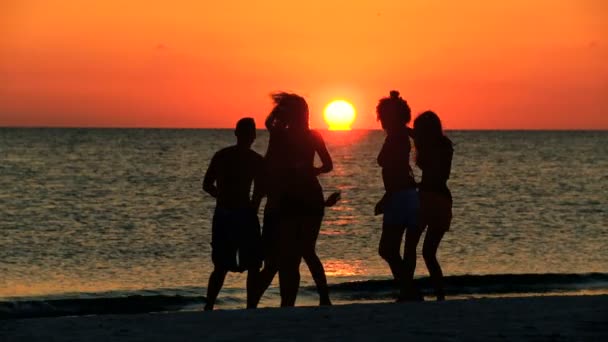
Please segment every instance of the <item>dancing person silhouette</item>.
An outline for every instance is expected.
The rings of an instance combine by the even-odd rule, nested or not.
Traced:
[[[411,277],[403,260],[409,260],[408,253],[415,255],[415,245],[409,235],[418,229],[418,220],[419,200],[415,181],[410,163],[410,152],[411,148],[410,139],[411,131],[407,126],[411,119],[411,111],[407,102],[400,97],[398,91],[391,91],[389,97],[382,98],[377,105],[377,117],[386,133],[386,138],[377,159],[378,164],[382,169],[382,177],[385,190],[385,194],[375,207],[375,214],[383,214],[382,231],[379,246],[379,255],[387,262],[400,290],[398,301],[419,300],[421,297],[413,282],[413,273]],[[404,256],[400,256],[400,247],[406,230],[406,240],[404,246]]]
[[[308,106],[304,98],[294,94],[279,93],[272,96],[275,106],[265,122],[270,134],[268,149],[265,158],[266,163],[265,184],[267,199],[264,215],[263,238],[266,253],[264,265],[260,277],[260,298],[272,281],[278,269],[281,295],[281,306],[291,306],[295,305],[300,279],[299,267],[302,257],[308,266],[316,285],[320,298],[320,305],[331,305],[325,272],[322,264],[315,251],[316,243],[324,214],[324,207],[333,205],[339,198],[339,193],[334,193],[325,201],[317,176],[331,171],[334,166],[323,139],[319,133],[310,129],[308,125],[309,115]],[[319,168],[314,166],[315,153],[319,155],[322,164]]]
[[[453,155],[453,145],[450,139],[444,135],[440,119],[437,114],[431,111],[426,111],[418,116],[414,121],[413,127],[416,153],[416,164],[422,171],[422,177],[419,186],[420,209],[419,220],[419,228],[411,236],[412,242],[417,244],[422,233],[426,228],[426,233],[423,245],[423,257],[428,270],[437,300],[441,301],[445,299],[442,270],[436,256],[439,245],[445,233],[449,230],[452,217],[452,196],[447,184],[451,171],[451,166]],[[408,272],[413,276],[416,264],[416,258],[415,254],[409,255],[406,264],[409,268]]]

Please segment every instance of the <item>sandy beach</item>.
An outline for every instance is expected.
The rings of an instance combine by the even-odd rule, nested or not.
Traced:
[[[566,296],[484,299],[398,304],[391,303],[369,304],[357,304],[329,307],[303,307],[286,309],[232,310],[209,312],[191,312],[49,318],[0,321],[0,333],[3,342],[16,341],[215,341],[242,340],[287,341],[362,341],[398,339],[412,341],[456,341],[460,340],[495,341],[599,341],[608,339],[608,296]]]

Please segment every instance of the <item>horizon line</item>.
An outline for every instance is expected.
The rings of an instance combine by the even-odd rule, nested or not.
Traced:
[[[13,126],[0,126],[0,129],[122,129],[126,130],[131,129],[170,130],[234,130],[234,127],[188,127],[152,126],[53,126],[51,125],[47,126],[43,125],[37,126],[27,126],[15,125]],[[444,131],[597,131],[608,131],[608,128],[449,128]],[[332,132],[366,131],[382,131],[382,128],[355,128],[348,130],[331,130],[328,128],[312,128],[310,129]],[[256,128],[256,130],[266,130],[266,128]]]

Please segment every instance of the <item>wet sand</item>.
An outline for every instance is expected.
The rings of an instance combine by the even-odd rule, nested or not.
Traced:
[[[301,307],[285,309],[231,310],[208,312],[185,312],[130,315],[114,315],[28,319],[0,321],[0,340],[5,341],[225,341],[239,340],[290,341],[383,341],[396,339],[412,341],[608,341],[608,295],[600,296],[569,296],[479,299],[446,301],[446,302],[355,304],[327,307]]]

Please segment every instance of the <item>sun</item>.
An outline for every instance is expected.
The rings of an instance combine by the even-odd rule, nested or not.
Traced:
[[[356,114],[353,105],[348,102],[344,100],[336,100],[331,102],[325,107],[324,112],[324,118],[329,127],[329,130],[350,130],[351,126],[355,119]]]

